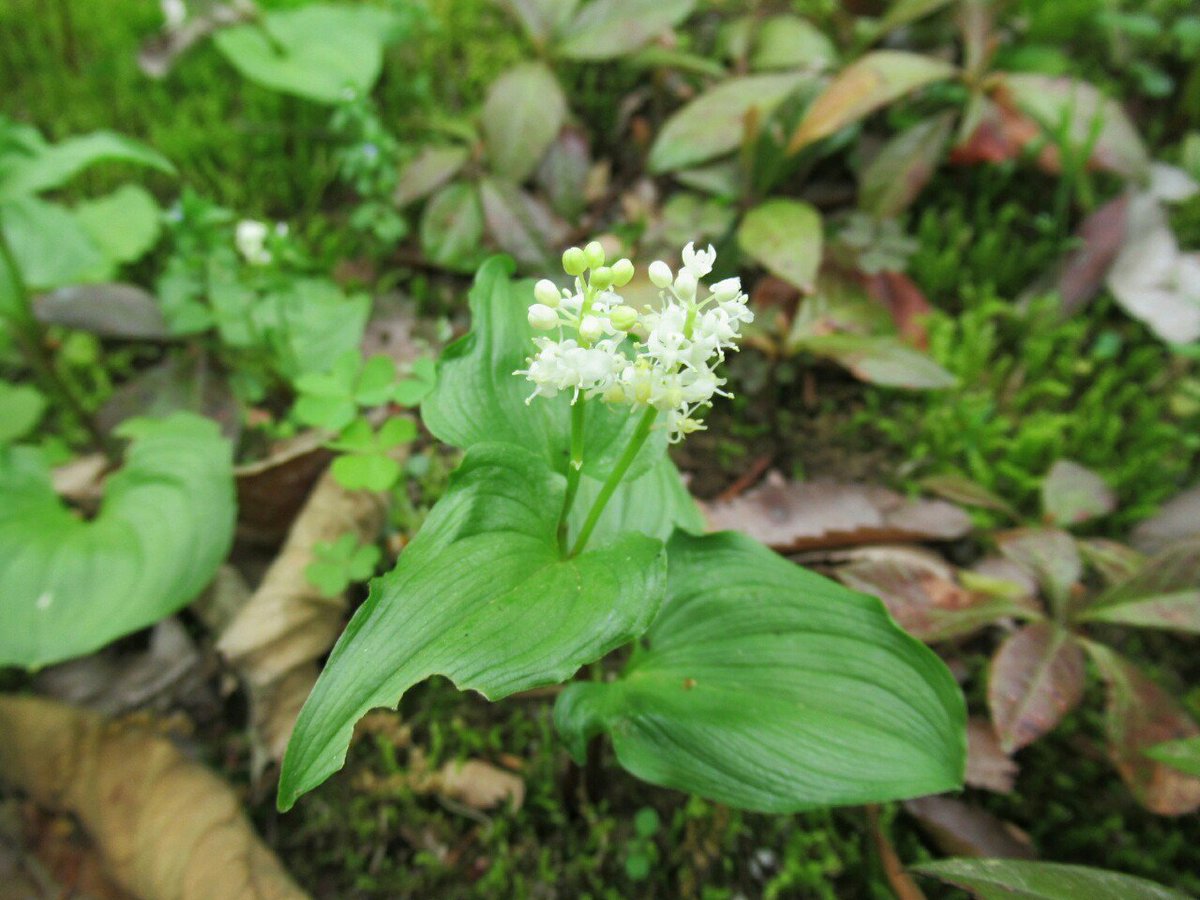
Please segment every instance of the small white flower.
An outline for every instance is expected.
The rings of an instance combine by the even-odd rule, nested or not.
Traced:
[[[580,323],[579,330],[580,336],[585,340],[589,342],[594,342],[600,339],[604,333],[604,327],[603,323],[599,317],[593,315],[589,315],[584,317]]]
[[[557,312],[549,306],[541,303],[535,303],[528,308],[528,321],[533,328],[541,330],[551,330],[560,324]]]
[[[683,269],[677,274],[674,285],[674,291],[681,300],[690,301],[695,298],[698,284],[696,276],[689,269]]]
[[[535,299],[541,304],[552,309],[556,308],[561,304],[562,297],[558,288],[553,282],[547,279],[541,279],[535,284],[534,291]]]
[[[265,223],[254,220],[242,220],[236,225],[235,245],[245,260],[253,265],[266,265],[270,263],[273,255],[265,248],[265,243],[269,230]]]
[[[717,303],[725,303],[731,301],[741,294],[741,287],[740,278],[736,277],[732,277],[723,280],[711,286],[712,295]]]
[[[668,265],[664,262],[660,260],[652,263],[649,268],[648,272],[651,282],[657,287],[661,289],[665,289],[670,286],[674,279],[673,273]]]
[[[716,258],[716,252],[712,245],[708,246],[707,250],[695,250],[693,242],[689,242],[683,249],[681,255],[684,267],[698,280],[703,278],[710,273]]]

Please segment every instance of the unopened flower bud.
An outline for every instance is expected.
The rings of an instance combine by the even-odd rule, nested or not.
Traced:
[[[680,271],[675,280],[674,288],[677,295],[682,299],[692,300],[695,297],[697,288],[697,281],[695,276],[689,271],[685,269]]]
[[[638,321],[638,315],[636,310],[631,307],[624,305],[620,305],[610,311],[609,316],[611,324],[617,329],[621,331],[629,331]]]
[[[598,241],[591,241],[585,247],[583,251],[588,266],[594,269],[604,265],[606,257],[603,247]]]
[[[590,286],[596,289],[603,290],[612,285],[614,278],[613,270],[609,267],[602,265],[592,269],[590,280]]]
[[[613,273],[613,284],[617,287],[622,287],[629,283],[633,276],[635,271],[633,263],[628,258],[623,258],[616,261],[611,268]]]
[[[660,289],[664,289],[671,285],[673,278],[673,274],[669,266],[664,262],[660,260],[652,263],[649,268],[648,272],[651,282]]]
[[[552,309],[556,309],[560,305],[561,299],[560,293],[556,285],[551,281],[547,279],[541,279],[535,284],[534,291],[535,299],[541,304]]]
[[[547,305],[535,302],[528,310],[528,321],[533,328],[541,330],[551,330],[559,325],[558,315],[554,309]]]
[[[569,275],[576,276],[582,275],[587,268],[588,264],[584,251],[577,247],[571,247],[564,251],[562,259],[563,270]]]
[[[604,334],[603,325],[601,321],[598,317],[589,315],[584,317],[579,326],[579,332],[582,338],[589,342],[593,342],[601,338]]]
[[[740,278],[736,277],[731,277],[718,282],[712,286],[711,291],[715,299],[719,303],[723,303],[731,300],[741,293],[741,287]]]

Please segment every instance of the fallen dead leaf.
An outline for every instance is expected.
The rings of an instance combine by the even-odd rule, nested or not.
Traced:
[[[476,809],[490,809],[509,801],[512,811],[519,810],[523,804],[525,795],[525,785],[523,779],[513,773],[476,759],[471,759],[461,763],[451,761],[443,766],[439,773],[439,791],[442,795],[464,803]]]
[[[250,698],[252,731],[255,737],[253,769],[257,777],[268,762],[281,760],[300,708],[319,674],[315,661],[328,651],[341,631],[346,605],[344,596],[328,598],[309,582],[304,571],[313,559],[315,544],[329,543],[350,532],[366,543],[374,540],[382,526],[386,508],[384,494],[345,490],[327,472],[318,482],[293,525],[283,547],[252,596],[221,635],[216,648],[246,681]]]
[[[328,466],[333,454],[324,447],[325,437],[316,431],[307,431],[274,447],[267,457],[254,463],[239,465],[235,470],[238,505],[238,538],[252,543],[278,545],[285,535],[320,475]]]
[[[899,541],[954,540],[965,536],[971,529],[970,517],[960,508],[941,500],[910,500],[893,491],[879,486],[825,482],[790,482],[777,472],[772,470],[761,485],[728,502],[700,503],[712,529],[737,529],[782,552]]]
[[[874,841],[885,875],[892,890],[898,900],[925,900],[925,895],[905,868],[890,838],[881,824],[877,805],[867,805],[866,810],[868,827]]]
[[[106,871],[123,889],[145,900],[260,900],[297,900],[306,896],[252,830],[232,790],[208,769],[186,758],[171,743],[140,728],[121,725],[53,701],[29,697],[4,696],[0,698],[0,777],[44,807],[72,813],[82,824],[106,862]]]

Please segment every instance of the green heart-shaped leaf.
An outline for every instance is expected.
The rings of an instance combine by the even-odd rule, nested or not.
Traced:
[[[133,439],[123,469],[109,479],[100,513],[86,522],[62,504],[36,451],[16,447],[0,458],[0,580],[5,585],[0,601],[0,664],[37,667],[86,654],[123,635],[136,631],[179,609],[203,589],[227,553],[233,536],[235,506],[230,447],[215,423],[191,414],[181,412],[163,420],[130,420],[117,433]]]
[[[290,808],[301,794],[316,786],[343,764],[355,722],[373,706],[394,706],[411,686],[433,675],[446,675],[461,689],[475,689],[491,699],[569,678],[576,670],[645,632],[661,601],[666,566],[661,542],[639,534],[627,535],[567,560],[560,557],[556,532],[566,481],[529,450],[506,444],[480,444],[470,449],[447,491],[392,572],[373,583],[369,598],[352,618],[301,713],[284,760],[278,799],[281,810]]]
[[[965,759],[965,711],[963,698],[948,670],[933,652],[897,628],[878,600],[851,591],[793,565],[743,535],[727,532],[698,537],[677,532],[670,542],[667,600],[648,634],[650,650],[636,654],[619,681],[572,684],[559,698],[555,720],[578,758],[591,736],[608,730],[621,765],[640,778],[744,808],[770,812],[790,812],[818,806],[866,803],[946,791],[961,786]]]

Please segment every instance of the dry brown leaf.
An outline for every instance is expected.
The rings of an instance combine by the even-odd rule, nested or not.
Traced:
[[[519,776],[481,760],[470,759],[460,763],[452,761],[444,765],[439,773],[437,790],[442,795],[466,804],[475,809],[490,809],[509,801],[512,811],[520,810],[525,797],[525,783]]]
[[[251,464],[239,465],[235,470],[238,507],[238,539],[246,541],[275,546],[282,540],[320,475],[328,466],[332,453],[324,447],[325,436],[315,431],[308,431],[275,447],[265,459]]]
[[[300,708],[319,674],[315,661],[329,650],[341,630],[346,606],[344,597],[327,598],[308,581],[305,570],[314,557],[314,547],[319,543],[329,543],[350,532],[364,542],[373,541],[382,527],[387,506],[383,495],[361,491],[346,491],[327,472],[318,482],[296,520],[281,551],[253,595],[222,634],[216,648],[240,673],[249,690],[255,749],[253,767],[257,775],[269,760],[281,760]]]
[[[109,722],[94,714],[35,697],[0,696],[0,776],[44,807],[70,812],[79,820],[106,861],[108,874],[124,889],[146,900],[258,900],[297,900],[306,896],[254,833],[232,790],[212,772],[186,758],[168,741],[140,729]]]
[[[713,530],[738,529],[779,551],[793,551],[899,541],[951,540],[965,536],[971,529],[971,520],[963,510],[945,501],[909,500],[897,493],[879,486],[825,482],[790,482],[773,470],[761,485],[728,502],[700,503]]]
[[[886,271],[874,274],[857,273],[867,293],[887,309],[901,336],[909,343],[921,349],[927,349],[928,337],[924,322],[933,312],[933,307],[919,287],[905,273]]]
[[[965,781],[968,785],[1000,793],[1011,793],[1018,770],[1016,762],[1003,751],[991,722],[984,718],[972,717],[968,722],[967,731],[968,753]]]
[[[905,801],[904,808],[946,855],[990,858],[1033,859],[1037,856],[1029,837],[1012,824],[1003,820],[980,808],[942,794]]]

